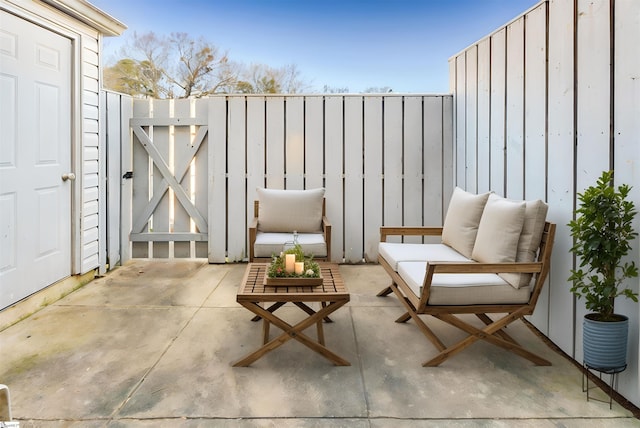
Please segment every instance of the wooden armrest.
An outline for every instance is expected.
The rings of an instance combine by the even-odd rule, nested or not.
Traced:
[[[388,236],[441,236],[443,227],[442,226],[436,227],[421,226],[411,227],[403,227],[385,226],[380,227],[381,242],[385,242]]]
[[[322,220],[322,226],[324,234],[325,242],[327,249],[327,261],[331,261],[331,249],[332,241],[331,243],[332,226],[327,217],[323,215]]]
[[[248,227],[250,228],[248,229],[257,229],[258,220],[255,216],[250,222]]]
[[[426,272],[428,276],[437,273],[471,274],[486,273],[538,273],[542,271],[543,262],[519,262],[497,263],[461,262],[427,262]]]
[[[256,240],[257,234],[257,230],[258,218],[254,217],[249,224],[248,231],[249,237],[248,235],[249,241],[249,261],[252,262],[254,258],[254,245]]]

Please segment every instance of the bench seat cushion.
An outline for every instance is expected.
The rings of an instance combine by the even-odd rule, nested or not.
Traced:
[[[256,240],[254,246],[254,257],[262,258],[280,254],[283,250],[283,244],[288,243],[293,244],[293,233],[271,233],[258,231],[256,234]],[[323,258],[327,256],[327,247],[322,233],[298,233],[298,242],[301,246],[304,253],[312,255],[316,258]]]
[[[396,272],[398,271],[398,263],[404,261],[425,261],[429,260],[436,261],[468,261],[468,259],[446,244],[425,244],[399,243],[381,242],[378,249],[379,255],[383,257]]]
[[[515,288],[496,274],[434,274],[429,301],[429,305],[464,305],[487,304],[520,304],[528,302],[530,295],[530,287]],[[399,262],[397,272],[416,295],[420,296],[425,276],[427,262]]]

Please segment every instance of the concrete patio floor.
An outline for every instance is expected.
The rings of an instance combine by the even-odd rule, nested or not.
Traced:
[[[521,322],[508,327],[513,336],[554,364],[549,367],[536,367],[528,361],[486,343],[477,343],[436,368],[422,368],[421,363],[437,352],[412,323],[398,324],[393,321],[403,312],[395,297],[376,298],[376,294],[389,280],[380,265],[342,265],[340,269],[352,300],[332,315],[333,323],[325,324],[326,345],[353,365],[340,368],[292,339],[247,368],[234,368],[231,364],[261,344],[261,325],[250,320],[252,314],[234,301],[246,264],[210,265],[203,261],[158,261],[136,260],[111,272],[0,332],[0,382],[10,387],[13,417],[23,427],[146,427],[155,426],[188,427],[268,427],[433,427],[587,427],[623,427],[640,426],[632,411],[615,402],[611,411],[608,404],[585,400],[580,370]],[[433,319],[427,320],[437,333],[453,341],[462,335],[458,330]],[[301,310],[291,305],[278,310],[290,321],[300,317]],[[593,393],[606,398],[599,389]],[[313,327],[307,333],[315,338]],[[272,337],[280,330],[272,328]]]

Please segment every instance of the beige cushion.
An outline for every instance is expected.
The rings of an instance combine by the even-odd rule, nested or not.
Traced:
[[[465,305],[488,304],[520,304],[528,302],[530,297],[530,287],[515,288],[495,274],[434,274],[432,282],[428,304],[433,305]],[[426,269],[426,262],[399,262],[398,267],[398,273],[417,296],[421,295]]]
[[[283,190],[258,188],[257,192],[259,204],[258,221],[258,230],[268,232],[285,232],[314,233],[322,230],[322,207],[325,190],[322,188],[306,190]]]
[[[442,237],[442,243],[450,246],[466,257],[470,258],[476,238],[476,236],[483,210],[490,193],[486,193],[477,195],[470,193],[456,187],[451,198],[443,226]]]
[[[463,262],[470,260],[463,256],[452,248],[443,244],[425,244],[380,242],[378,248],[379,256],[383,258],[397,272],[398,263],[405,261],[446,261]]]
[[[512,201],[493,194],[489,197],[484,209],[478,229],[476,240],[472,254],[474,260],[485,263],[493,263],[514,262],[516,258],[517,248],[524,222],[525,208],[525,201]]]
[[[285,248],[285,244],[289,245],[293,243],[294,237],[292,233],[276,233],[262,232],[258,231],[256,235],[256,240],[254,246],[254,257],[263,258],[271,257],[275,255],[279,255]],[[298,235],[298,242],[306,255],[311,255],[316,258],[325,258],[327,255],[327,246],[322,233],[302,233]]]
[[[526,202],[525,214],[522,232],[519,239],[516,257],[516,262],[530,262],[535,261],[542,236],[548,211],[548,205],[541,200],[531,200]],[[528,286],[532,278],[532,274],[500,274],[501,277],[516,287],[524,287]]]

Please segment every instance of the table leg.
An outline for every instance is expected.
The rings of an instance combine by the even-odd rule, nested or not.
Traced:
[[[268,342],[269,338],[270,322],[267,320],[263,320],[263,329],[262,327],[263,333],[263,344],[265,344]]]
[[[273,312],[279,308],[285,305],[286,302],[277,302],[272,305],[267,309],[269,312]],[[262,318],[260,316],[256,316],[251,319],[255,322],[258,321]]]
[[[348,302],[346,301],[332,302],[325,306],[320,310],[314,313],[294,326],[292,326],[272,313],[253,302],[239,302],[245,307],[263,318],[283,330],[283,333],[279,336],[265,344],[255,351],[234,363],[233,366],[247,366],[254,362],[267,353],[277,348],[287,341],[293,338],[304,344],[306,346],[322,355],[338,366],[350,366],[349,362],[331,351],[322,343],[314,341],[303,333],[304,330],[314,324],[321,323],[323,318]]]
[[[293,302],[294,304],[303,310],[310,315],[311,315],[316,312],[310,307],[309,306],[302,302]],[[325,322],[329,323],[333,322],[328,316],[324,318]],[[321,302],[322,307],[326,306],[328,302]]]

